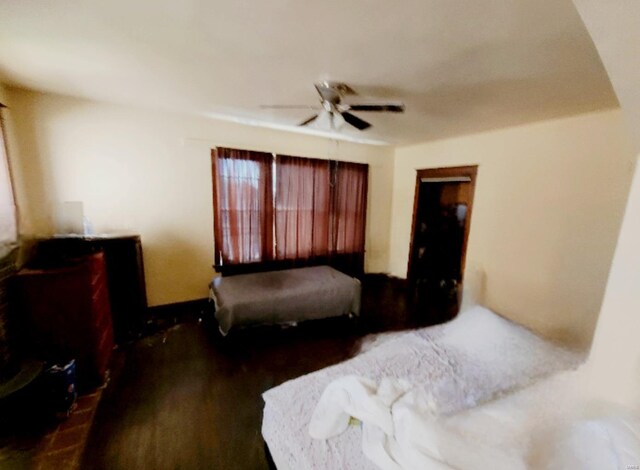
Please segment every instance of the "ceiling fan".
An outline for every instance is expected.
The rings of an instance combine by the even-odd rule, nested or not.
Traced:
[[[279,109],[316,109],[321,111],[298,125],[305,126],[317,120],[324,120],[328,121],[331,128],[336,129],[340,129],[345,122],[362,131],[372,126],[371,124],[351,113],[351,111],[370,112],[387,112],[402,113],[406,109],[402,102],[349,104],[343,102],[343,97],[357,94],[352,88],[342,82],[325,81],[314,84],[320,98],[321,107],[306,105],[263,105],[262,108]]]

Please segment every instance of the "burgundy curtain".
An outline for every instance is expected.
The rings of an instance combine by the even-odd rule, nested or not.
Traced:
[[[367,193],[368,165],[277,155],[275,165],[271,154],[224,148],[219,148],[212,153],[215,245],[217,267],[227,266],[226,273],[242,272],[242,265],[259,262],[262,269],[269,269],[323,263],[327,263],[349,274],[358,275],[364,271],[365,228]]]
[[[218,266],[226,264],[240,264],[267,261],[273,259],[273,240],[272,155],[268,153],[222,148],[212,151],[214,214],[215,258]]]
[[[333,162],[334,170],[331,217],[331,265],[349,274],[357,276],[364,273],[365,234],[368,182],[368,165],[343,162]]]
[[[286,156],[277,156],[276,165],[275,223],[276,260],[306,260],[328,255],[330,247],[330,214],[331,174],[330,161]]]
[[[366,209],[368,174],[368,165],[343,162],[335,162],[336,169],[333,196],[333,242],[333,253],[364,253]]]

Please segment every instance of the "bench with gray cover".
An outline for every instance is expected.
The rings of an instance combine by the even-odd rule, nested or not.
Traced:
[[[231,328],[262,324],[289,324],[305,320],[325,318],[351,314],[359,316],[360,306],[361,285],[359,281],[328,266],[312,267],[214,278],[210,285],[210,299],[214,301],[216,309],[215,314],[221,333],[225,336]]]

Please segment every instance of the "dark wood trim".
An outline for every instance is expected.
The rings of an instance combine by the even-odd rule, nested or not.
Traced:
[[[385,283],[391,286],[398,291],[406,290],[409,286],[409,282],[406,278],[402,278],[385,273],[367,273],[363,275],[362,280],[364,282],[372,282]]]
[[[262,259],[266,261],[274,260],[276,258],[275,235],[275,192],[273,188],[273,184],[275,176],[274,162],[276,157],[274,153],[263,152],[264,155],[269,155],[271,159],[265,176],[266,182],[266,194],[263,194],[266,204],[266,208],[262,225],[262,229],[265,233],[261,236],[262,246]]]
[[[217,149],[213,148],[211,152],[212,184],[213,214],[214,251],[214,263],[217,267],[222,264],[220,254],[222,250],[222,233],[221,229],[218,199],[218,195],[217,162],[218,158]]]
[[[200,311],[208,308],[209,300],[207,297],[193,300],[173,303],[154,306],[148,308],[149,317],[153,318],[172,317],[181,316],[187,313],[191,314],[195,311]]]
[[[147,320],[144,330],[140,332],[139,337],[148,337],[179,324],[194,322],[202,322],[207,325],[212,323],[214,309],[213,303],[207,298],[193,300],[155,306],[147,308]]]
[[[362,254],[363,258],[363,263],[362,270],[364,274],[365,268],[364,264],[366,259],[366,250],[367,246],[366,242],[367,224],[367,213],[369,209],[369,188],[370,168],[369,164],[364,164],[367,169],[367,173],[365,181],[364,196],[365,200],[363,201],[365,206],[363,220],[362,242],[363,252]]]
[[[407,270],[407,279],[411,282],[413,246],[415,237],[415,228],[419,199],[420,184],[422,178],[470,177],[470,201],[468,207],[468,214],[465,228],[465,232],[462,252],[461,271],[463,279],[465,270],[468,239],[471,223],[477,173],[478,165],[472,165],[470,166],[446,167],[423,169],[416,169],[416,180],[412,218],[411,234]]]

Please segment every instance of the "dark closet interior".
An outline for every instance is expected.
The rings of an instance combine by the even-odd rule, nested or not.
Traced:
[[[426,170],[418,170],[413,222],[413,230],[408,274],[411,301],[415,315],[426,323],[436,323],[449,320],[458,313],[461,301],[467,241],[469,232],[476,171],[476,167],[460,167]]]

